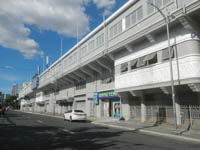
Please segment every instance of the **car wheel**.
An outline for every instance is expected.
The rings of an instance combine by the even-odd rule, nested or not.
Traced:
[[[72,116],[70,116],[70,122],[72,122]]]

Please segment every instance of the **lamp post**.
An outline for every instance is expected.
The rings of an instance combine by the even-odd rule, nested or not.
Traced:
[[[173,108],[174,117],[175,125],[175,130],[177,130],[177,121],[176,110],[175,101],[176,103],[176,98],[174,85],[173,72],[172,58],[170,57],[172,56],[171,53],[170,40],[169,25],[170,21],[167,8],[166,7],[167,13],[167,15],[166,15],[155,5],[154,4],[147,1],[147,4],[152,6],[153,7],[161,14],[165,21],[166,25],[167,34],[168,46],[169,57],[170,69],[171,85],[172,98]]]

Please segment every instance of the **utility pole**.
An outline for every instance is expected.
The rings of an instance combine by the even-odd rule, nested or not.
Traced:
[[[167,14],[165,15],[162,11],[162,10],[152,3],[147,2],[147,4],[152,6],[153,7],[161,14],[165,21],[166,25],[167,36],[168,44],[169,58],[170,72],[171,84],[172,100],[173,107],[174,119],[175,130],[177,130],[177,123],[176,108],[175,104],[176,100],[175,90],[174,86],[173,71],[172,59],[171,56],[172,56],[171,53],[170,38],[169,24],[170,22],[169,15],[169,13],[166,7]]]

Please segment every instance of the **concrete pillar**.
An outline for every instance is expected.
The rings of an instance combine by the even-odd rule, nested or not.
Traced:
[[[197,105],[200,105],[200,93],[198,92]]]
[[[120,114],[122,118],[123,116],[125,118],[125,120],[129,120],[130,118],[130,106],[129,101],[130,97],[128,92],[124,92],[126,93],[119,93],[121,100],[121,108],[120,112],[122,114]]]
[[[175,105],[176,113],[177,121],[177,125],[181,125],[181,113],[180,100],[178,94],[178,92],[176,92],[176,100]]]
[[[143,94],[142,93],[140,99],[141,97],[141,122],[145,122],[146,120],[146,116],[147,110],[146,109],[145,98]]]

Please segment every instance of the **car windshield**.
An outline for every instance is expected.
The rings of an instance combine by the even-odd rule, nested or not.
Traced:
[[[74,110],[74,112],[85,113],[81,110]]]

